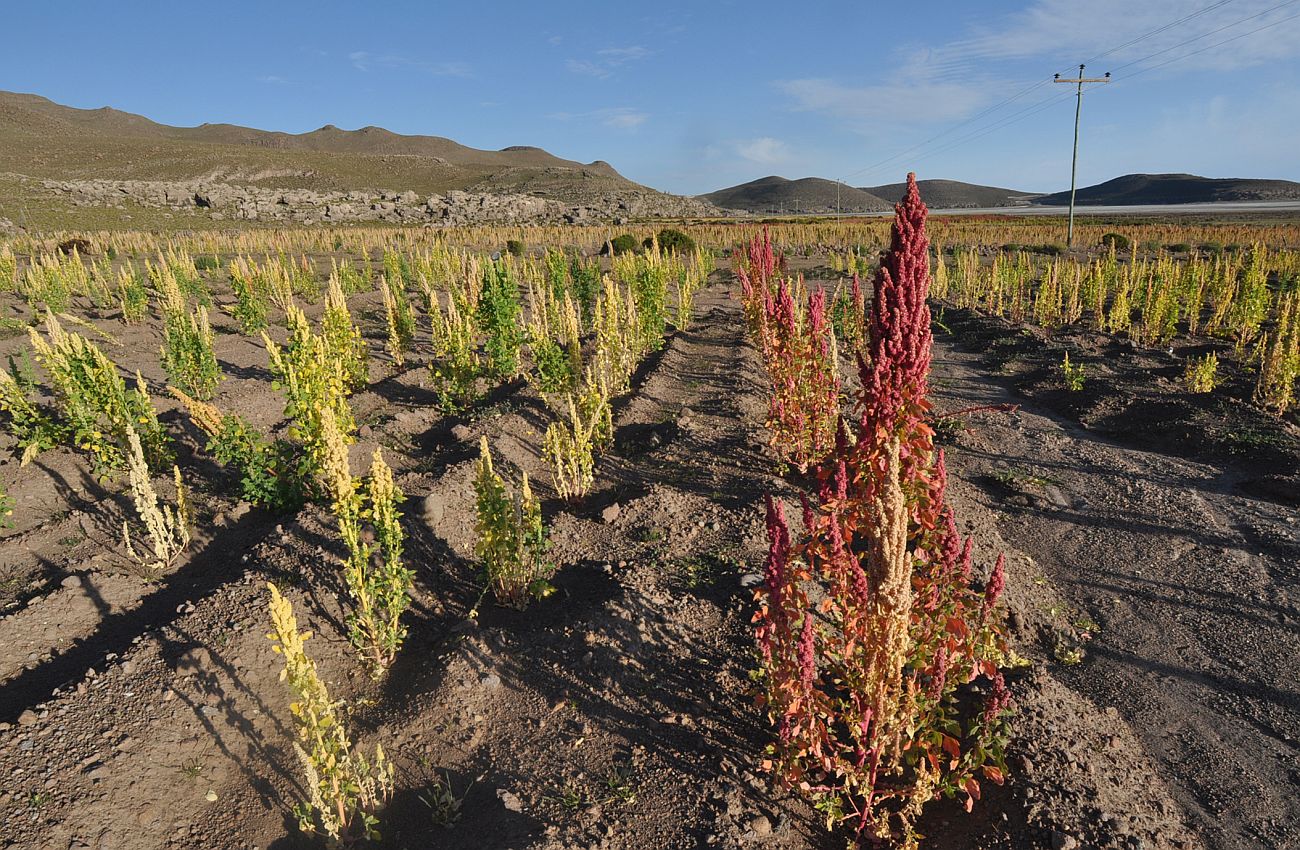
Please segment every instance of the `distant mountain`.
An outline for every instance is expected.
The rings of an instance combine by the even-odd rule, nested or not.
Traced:
[[[1078,189],[1076,193],[1076,205],[1132,205],[1205,203],[1235,201],[1257,201],[1300,200],[1300,183],[1282,180],[1235,178],[1209,178],[1186,174],[1130,174],[1095,185]],[[1069,203],[1069,191],[1033,197],[1032,203],[1042,205],[1065,205]]]
[[[721,208],[758,213],[780,213],[785,212],[818,213],[835,212],[837,208],[847,212],[881,212],[891,210],[892,204],[869,192],[821,178],[806,178],[791,180],[778,176],[769,176],[743,184],[696,196]]]
[[[925,203],[930,209],[991,208],[1025,205],[1036,194],[1014,190],[940,179],[918,180],[918,188]],[[870,187],[862,187],[862,191],[892,202],[901,199],[906,192],[906,182]]]
[[[174,181],[199,179],[316,191],[381,190],[413,190],[419,194],[442,193],[452,190],[528,193],[577,203],[612,192],[654,192],[627,179],[604,161],[584,163],[563,159],[534,146],[513,146],[499,150],[478,150],[441,137],[397,134],[375,126],[347,131],[331,125],[298,135],[226,124],[174,127],[112,108],[80,109],[59,105],[41,96],[0,91],[0,173],[52,180],[131,180]]]

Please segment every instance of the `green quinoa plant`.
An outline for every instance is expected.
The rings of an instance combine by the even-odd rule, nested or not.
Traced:
[[[276,345],[264,331],[262,337],[267,350],[271,370],[275,378],[273,386],[284,394],[286,400],[285,417],[290,420],[289,435],[304,446],[304,478],[313,478],[322,468],[325,450],[325,438],[322,422],[324,411],[330,412],[338,429],[350,443],[354,438],[355,424],[348,402],[348,382],[343,363],[331,348],[323,335],[314,333],[304,313],[296,305],[290,304],[285,316],[290,336],[285,346]]]
[[[332,700],[304,646],[311,633],[299,632],[292,606],[275,585],[268,582],[269,608],[273,629],[266,637],[275,642],[274,651],[285,658],[280,680],[286,682],[297,699],[289,705],[298,737],[293,746],[306,773],[308,801],[295,809],[303,832],[322,832],[332,842],[347,844],[360,838],[379,839],[377,812],[392,794],[394,782],[393,768],[379,745],[372,760],[368,760],[353,744],[346,725],[346,704]]]
[[[556,567],[545,557],[548,543],[539,502],[532,493],[526,472],[517,491],[511,493],[502,477],[494,470],[488,442],[485,435],[481,440],[474,485],[476,494],[476,553],[483,562],[489,583],[499,604],[524,609],[530,599],[543,598],[553,592],[550,582]]]
[[[128,424],[127,429],[128,450],[126,460],[129,482],[136,513],[144,527],[148,546],[146,551],[138,552],[133,544],[129,523],[124,520],[122,526],[123,541],[128,557],[150,574],[156,574],[172,563],[189,544],[193,517],[179,468],[173,465],[173,479],[176,497],[175,506],[161,504],[153,486],[139,437]]]
[[[59,423],[44,409],[32,401],[29,394],[35,387],[30,377],[19,372],[14,356],[10,355],[8,370],[0,370],[0,411],[4,416],[6,431],[15,439],[17,446],[21,451],[21,465],[25,465],[40,452],[52,448],[60,442],[64,435]]]
[[[52,314],[47,314],[43,337],[35,328],[29,329],[36,358],[49,375],[61,422],[72,444],[89,453],[96,472],[124,468],[129,447],[128,431],[137,434],[150,469],[163,468],[170,460],[167,435],[159,422],[142,377],[137,371],[135,388],[128,390],[114,363],[96,346],[77,334],[67,332]]]
[[[488,372],[499,378],[509,378],[517,374],[519,365],[519,352],[522,341],[522,333],[519,325],[520,307],[520,294],[518,285],[508,265],[502,259],[485,264],[482,277],[482,287],[478,304],[478,325],[486,336],[484,350]]]
[[[1085,369],[1083,365],[1071,363],[1068,352],[1065,352],[1060,369],[1066,389],[1072,392],[1078,392],[1083,390],[1085,385]]]
[[[310,471],[305,463],[302,448],[293,442],[281,439],[271,440],[238,415],[224,414],[211,404],[194,399],[172,386],[169,391],[184,405],[191,420],[208,438],[206,449],[221,466],[239,475],[239,496],[252,504],[280,513],[289,512],[301,507],[312,487],[312,482],[303,478]]]
[[[145,277],[138,273],[131,264],[120,266],[115,294],[125,324],[131,325],[139,323],[148,315],[149,305],[149,293]]]
[[[1187,361],[1183,377],[1183,381],[1188,391],[1194,394],[1206,394],[1212,392],[1217,385],[1217,379],[1218,359],[1216,353],[1210,352],[1199,358],[1192,358]]]
[[[353,602],[353,609],[348,615],[349,637],[366,662],[373,677],[379,678],[393,661],[407,632],[400,619],[409,604],[414,573],[402,564],[403,536],[397,506],[404,498],[378,448],[374,452],[370,474],[364,486],[352,477],[349,466],[347,442],[337,426],[332,411],[325,409],[322,416],[326,449],[323,464],[323,478],[347,553],[343,561],[343,576]]]
[[[229,271],[232,291],[237,300],[229,309],[230,314],[235,318],[244,334],[251,335],[259,333],[268,327],[268,295],[263,277],[250,273],[247,264],[232,261]]]
[[[207,308],[201,305],[192,311],[187,300],[170,276],[162,278],[160,293],[164,340],[161,350],[163,365],[170,381],[200,400],[211,399],[223,377],[213,349],[214,336],[208,317]]]
[[[430,316],[432,321],[434,357],[429,366],[433,388],[439,399],[439,406],[446,412],[458,412],[473,403],[478,393],[478,382],[483,370],[475,345],[477,331],[473,312],[461,310],[455,297],[449,297],[445,312],[435,304]]]
[[[338,361],[349,392],[355,392],[366,387],[369,382],[368,359],[368,348],[350,313],[342,284],[338,277],[331,275],[325,298],[325,304],[321,322],[321,334],[327,348]]]
[[[567,421],[559,420],[551,422],[545,434],[543,454],[550,467],[554,487],[557,493],[566,500],[577,500],[585,496],[594,482],[594,433],[597,423],[594,417],[583,416],[573,395],[566,396],[568,415]]]

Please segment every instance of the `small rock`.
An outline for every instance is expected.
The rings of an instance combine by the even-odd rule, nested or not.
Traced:
[[[506,789],[496,789],[496,795],[501,801],[506,810],[518,813],[523,811],[523,805],[518,796]]]
[[[621,509],[619,503],[614,503],[602,510],[601,514],[602,520],[606,523],[613,523],[619,516]]]
[[[757,815],[749,820],[748,827],[756,836],[763,837],[770,835],[772,831],[771,821],[765,815]]]
[[[17,718],[18,725],[23,727],[35,725],[38,719],[36,713],[29,709],[23,711]]]
[[[1054,850],[1074,850],[1079,846],[1077,840],[1073,837],[1065,833],[1059,831],[1053,830],[1051,834],[1051,845]]]
[[[82,584],[82,580],[80,576],[74,574],[64,577],[60,583],[62,587],[67,588],[80,587]]]

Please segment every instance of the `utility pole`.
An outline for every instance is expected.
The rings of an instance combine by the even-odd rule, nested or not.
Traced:
[[[1075,118],[1072,163],[1068,229],[1067,234],[1067,248],[1072,247],[1074,230],[1074,218],[1079,130],[1083,85],[1087,83],[1110,83],[1110,72],[1106,72],[1103,78],[1085,78],[1083,75],[1085,64],[1080,64],[1078,77],[1062,79],[1059,73],[1054,75],[1054,83],[1072,83],[1077,85],[1076,114]]]

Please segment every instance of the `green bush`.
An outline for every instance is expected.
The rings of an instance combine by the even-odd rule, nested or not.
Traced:
[[[1101,244],[1105,247],[1114,247],[1118,250],[1123,251],[1127,251],[1131,249],[1132,243],[1130,239],[1122,234],[1112,232],[1104,234],[1101,240]]]
[[[202,255],[195,258],[194,263],[195,269],[199,271],[208,271],[220,268],[221,264],[218,258],[214,255]]]
[[[659,248],[666,253],[690,254],[695,251],[695,243],[692,237],[679,230],[671,228],[666,228],[659,231],[656,237]],[[646,239],[644,245],[648,248],[652,244],[652,240]]]
[[[1173,243],[1165,246],[1166,250],[1172,253],[1189,253],[1191,250],[1191,245],[1187,243]]]
[[[616,255],[618,254],[633,253],[637,251],[639,246],[635,237],[630,234],[622,234],[602,246],[601,255],[609,255],[611,252]]]
[[[511,239],[506,241],[506,252],[511,255],[516,257],[523,256],[526,250],[526,244],[521,240],[515,239]]]

